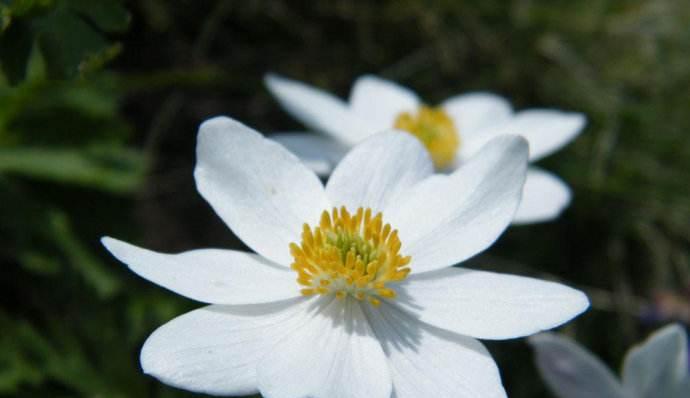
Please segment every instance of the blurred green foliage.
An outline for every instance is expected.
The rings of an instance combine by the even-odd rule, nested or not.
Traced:
[[[1,66],[5,76],[11,83],[18,83],[26,77],[29,62],[34,49],[40,51],[46,66],[45,71],[49,77],[60,78],[73,77],[99,68],[119,53],[121,46],[110,42],[104,37],[104,33],[122,32],[126,30],[129,24],[129,14],[117,0],[17,0],[15,1],[4,1],[0,13],[0,27],[2,34],[0,45]]]
[[[672,0],[487,0],[290,2],[286,0],[212,1],[0,0],[0,263],[3,267],[0,323],[0,396],[189,396],[142,375],[136,357],[143,341],[158,325],[197,305],[137,278],[105,253],[97,240],[105,233],[165,252],[198,247],[242,247],[195,192],[192,176],[195,132],[201,119],[226,113],[266,132],[301,127],[283,113],[262,87],[262,74],[272,70],[345,95],[354,77],[374,72],[412,87],[431,104],[463,91],[486,90],[506,95],[518,108],[542,106],[576,110],[589,115],[589,128],[573,145],[541,163],[562,176],[574,189],[574,203],[558,222],[510,229],[493,250],[473,260],[472,266],[559,279],[587,290],[595,308],[564,329],[611,364],[619,363],[625,349],[657,326],[648,315],[664,320],[679,314],[652,304],[660,294],[684,298],[690,286],[690,115],[688,111],[690,87],[690,3]],[[532,354],[522,340],[489,344],[501,368],[510,397],[548,397],[532,365]]]

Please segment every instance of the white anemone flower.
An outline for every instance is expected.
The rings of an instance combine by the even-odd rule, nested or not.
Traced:
[[[331,142],[312,134],[281,134],[274,137],[307,162],[319,174],[327,176],[347,148],[380,131],[396,128],[411,133],[421,140],[430,153],[437,171],[446,172],[456,169],[480,150],[486,142],[500,134],[517,134],[526,138],[530,146],[530,161],[536,161],[558,150],[573,140],[582,130],[586,123],[584,114],[550,109],[530,109],[514,112],[508,100],[494,94],[483,92],[473,92],[451,97],[435,107],[424,105],[414,92],[393,82],[371,75],[360,76],[353,84],[348,103],[315,87],[269,73],[265,79],[266,85],[286,111],[302,122],[307,127],[331,137]],[[536,167],[531,167],[528,171],[522,201],[513,221],[514,225],[548,221],[557,217],[571,202],[571,190],[559,177]]]
[[[527,165],[527,143],[518,136],[504,136],[493,140],[452,175],[435,175],[427,151],[410,134],[385,131],[366,140],[344,156],[325,187],[316,175],[286,148],[233,120],[220,116],[202,123],[198,137],[195,176],[198,190],[230,228],[255,253],[205,248],[176,254],[159,253],[106,237],[101,241],[112,254],[140,276],[191,299],[211,304],[173,319],[155,331],[144,343],[140,359],[143,371],[170,385],[193,391],[219,395],[246,395],[258,392],[269,398],[323,397],[330,398],[506,397],[497,366],[479,339],[506,339],[529,335],[565,323],[590,305],[584,293],[559,284],[530,278],[452,267],[490,246],[508,225],[519,203]]]
[[[688,367],[688,343],[685,329],[679,324],[671,324],[655,332],[644,342],[631,348],[625,356],[622,367],[621,377],[617,378],[605,364],[585,348],[571,340],[553,333],[543,333],[530,337],[529,341],[536,351],[535,361],[542,377],[550,389],[558,398],[690,398],[690,375]]]

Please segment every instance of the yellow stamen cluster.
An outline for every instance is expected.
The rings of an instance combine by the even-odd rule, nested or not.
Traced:
[[[448,115],[442,108],[434,108],[426,106],[421,106],[415,115],[409,112],[404,112],[397,116],[394,125],[395,128],[407,131],[416,136],[425,146],[429,152],[437,170],[441,170],[451,166],[455,158],[456,153],[460,145],[460,137],[452,119]]]
[[[359,300],[365,300],[377,307],[380,303],[380,298],[395,298],[396,292],[385,284],[389,282],[397,282],[406,278],[410,271],[408,266],[411,257],[399,255],[401,244],[397,230],[393,230],[389,224],[384,225],[382,213],[373,214],[370,208],[358,208],[356,212],[351,214],[344,206],[339,209],[335,208],[330,212],[323,211],[318,227],[313,228],[304,223],[301,244],[291,243],[290,248],[294,261],[291,266],[298,274],[298,283],[303,286],[301,293],[306,296],[317,294],[325,295],[333,293],[337,298],[342,299],[349,295]]]

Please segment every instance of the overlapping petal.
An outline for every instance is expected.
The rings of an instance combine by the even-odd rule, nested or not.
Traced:
[[[297,157],[276,142],[266,139],[258,133],[240,123],[226,117],[217,117],[204,122],[200,127],[197,146],[197,165],[194,173],[198,190],[218,214],[241,240],[259,254],[279,264],[288,265],[291,261],[288,244],[298,240],[303,222],[313,223],[317,221],[322,210],[330,207],[322,185],[317,176],[299,161]]]
[[[628,398],[621,384],[606,365],[588,351],[571,341],[552,333],[542,333],[529,338],[530,344],[534,347],[536,354],[536,362],[542,376],[546,383],[558,398],[589,398],[593,397],[606,398]]]
[[[527,166],[528,149],[525,140],[517,136],[505,135],[493,140],[463,166],[450,175],[435,175],[421,182],[397,202],[388,207],[386,217],[392,226],[399,230],[403,253],[412,256],[411,273],[419,273],[450,266],[470,258],[490,246],[508,226],[514,215],[519,203]]]
[[[445,110],[453,119],[463,141],[471,141],[485,128],[508,120],[512,114],[512,108],[509,102],[503,97],[493,94],[485,92],[474,92],[451,97],[443,102],[442,106]]]
[[[394,397],[401,398],[434,397],[441,398],[497,398],[506,396],[501,383],[500,375],[495,363],[483,345],[475,339],[442,330],[423,324],[390,304],[383,303],[380,308],[365,307],[368,319],[387,356],[393,382]]]
[[[403,112],[414,112],[418,107],[420,103],[419,99],[413,91],[394,82],[371,75],[365,75],[358,78],[353,85],[349,101],[351,109],[371,126],[372,132],[377,132],[389,129],[393,127],[396,117]]]
[[[433,165],[428,153],[418,140],[408,133],[393,130],[377,134],[358,145],[342,159],[328,181],[326,191],[331,203],[335,206],[345,206],[352,211],[360,207],[369,207],[376,211],[383,211],[386,207],[408,191],[419,182],[433,173]]]
[[[367,122],[360,117],[342,100],[324,91],[297,81],[272,74],[265,76],[265,83],[267,87],[276,98],[284,109],[311,129],[329,134],[345,144],[353,145],[365,138],[372,133],[376,132]]]
[[[238,251],[214,249],[199,249],[176,254],[164,254],[141,248],[112,238],[107,237],[102,239],[102,243],[117,259],[126,264],[134,272],[144,278],[183,296],[206,303],[221,304],[249,304],[276,301],[297,297],[300,293],[295,280],[295,272],[271,263],[257,255]]]
[[[181,315],[157,329],[145,342],[140,358],[143,371],[172,386],[192,391],[216,395],[248,395],[258,392],[256,372],[257,365],[264,356],[273,349],[280,339],[291,334],[307,322],[311,314],[307,309],[311,303],[303,298],[287,301],[245,306],[209,306]]]
[[[560,284],[531,278],[457,268],[447,268],[442,270],[411,276],[397,286],[399,298],[395,301],[396,305],[413,314],[420,320],[435,326],[461,334],[483,339],[505,339],[526,336],[561,325],[587,309],[589,305],[588,299],[582,292]]]
[[[553,174],[535,167],[530,167],[527,172],[527,176],[523,190],[522,199],[513,220],[513,224],[525,224],[549,221],[557,217],[568,207],[572,195],[569,187],[559,178]]]
[[[344,398],[388,398],[391,394],[391,378],[384,353],[366,320],[358,302],[351,300],[331,300],[330,304],[317,313],[296,332],[279,342],[271,352],[267,354],[258,366],[258,375],[259,389],[265,396],[273,398],[315,397]]]
[[[260,255],[208,248],[176,254],[161,254],[106,237],[102,242],[114,255],[141,276],[185,296],[205,302],[222,303],[185,314],[158,329],[146,342],[140,358],[144,371],[173,386],[211,394],[238,395],[260,392],[272,398],[315,397],[411,397],[431,395],[443,397],[505,397],[496,365],[484,347],[472,337],[499,339],[523,336],[561,324],[588,308],[588,300],[582,293],[559,284],[494,273],[447,268],[474,255],[491,245],[509,224],[518,207],[527,168],[528,144],[522,137],[506,135],[494,139],[451,175],[433,175],[433,165],[421,142],[407,133],[389,130],[368,139],[345,156],[324,188],[318,178],[284,147],[233,120],[221,117],[209,120],[200,126],[195,174],[198,190],[240,239]],[[284,267],[292,261],[288,244],[299,240],[302,224],[316,225],[323,210],[342,205],[354,210],[361,206],[384,212],[384,220],[399,231],[403,254],[412,256],[412,276],[392,287],[398,291],[398,300],[383,303],[381,308],[365,307],[354,299],[336,300],[333,296],[301,299],[294,273]],[[290,110],[313,126],[329,127],[350,117],[342,102],[316,89],[271,75],[266,82]],[[363,108],[389,120],[396,107],[417,104],[416,95],[383,80],[367,76],[358,81],[352,95],[352,109]],[[510,112],[510,108],[497,97],[455,99],[497,115]],[[395,97],[389,108],[370,103],[367,93]],[[351,120],[349,140],[366,131]],[[296,151],[306,152],[304,135],[292,140]],[[475,119],[475,128],[485,122]]]
[[[512,117],[500,123],[493,124],[477,134],[487,138],[501,134],[515,134],[522,135],[530,143],[530,161],[536,161],[551,154],[566,145],[578,136],[586,124],[586,118],[582,113],[568,112],[550,109],[528,109],[517,113]],[[474,148],[483,143],[474,141],[469,143]]]
[[[683,381],[688,378],[688,349],[686,333],[680,325],[670,325],[656,332],[643,344],[630,350],[624,361],[622,377],[624,387],[629,393],[641,398],[664,397],[676,397],[676,391],[680,392],[681,386],[687,389],[688,385],[682,386]],[[690,391],[686,391],[686,394],[677,396],[686,396]]]
[[[586,118],[582,113],[569,112],[547,109],[530,109],[516,113],[513,121],[505,133],[516,133],[518,132],[526,138],[530,144],[530,160],[535,161],[547,156],[562,148],[576,138],[582,131],[586,123]]]
[[[291,152],[299,157],[302,162],[310,169],[320,176],[325,176],[329,175],[347,152],[347,148],[338,142],[330,138],[310,133],[288,133],[273,135],[268,137],[286,147]]]

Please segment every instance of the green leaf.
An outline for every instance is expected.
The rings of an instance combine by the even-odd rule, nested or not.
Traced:
[[[18,0],[6,5],[0,5],[0,65],[10,83],[15,84],[24,79],[31,49],[34,43],[38,43],[46,63],[49,76],[53,78],[71,78],[99,69],[121,52],[121,44],[112,44],[102,33],[122,33],[129,27],[130,15],[120,2],[115,0],[64,0],[55,2],[51,0]]]
[[[95,289],[99,297],[104,298],[112,297],[118,291],[120,287],[119,281],[112,271],[91,252],[79,239],[73,230],[66,214],[59,211],[52,211],[48,214],[46,234],[52,235],[53,242],[63,251],[69,262],[80,275],[86,280],[87,284]]]
[[[40,358],[44,356],[47,342],[29,325],[22,321],[9,319],[4,313],[0,312],[0,326],[4,332],[0,336],[0,344],[3,348],[0,352],[0,393],[13,393],[17,391],[19,386],[23,384],[37,384],[44,379],[43,369],[35,364],[35,358]],[[28,351],[26,342],[30,342],[28,346]],[[40,355],[35,356],[35,352]]]
[[[115,0],[101,0],[97,1],[89,0],[65,0],[66,5],[86,17],[101,30],[105,32],[118,33],[124,32],[128,28],[130,21],[130,15],[120,2]]]
[[[80,17],[66,9],[56,9],[55,11],[37,21],[35,27],[39,31],[38,42],[44,55],[49,75],[54,78],[73,77],[77,76],[84,67],[83,62],[88,58],[97,56],[110,46],[105,38]]]
[[[86,149],[32,148],[21,147],[17,148],[0,148],[0,174],[12,174],[64,183],[71,183],[118,193],[130,192],[136,189],[143,180],[145,163],[142,154],[136,151],[124,149],[110,149],[104,148]]]
[[[31,30],[25,23],[13,23],[0,37],[0,66],[8,81],[12,84],[16,84],[25,78],[33,44],[33,39]]]
[[[33,251],[28,251],[19,254],[18,259],[21,264],[28,270],[31,272],[42,275],[55,275],[60,271],[61,265],[59,261],[55,257],[44,253]]]

